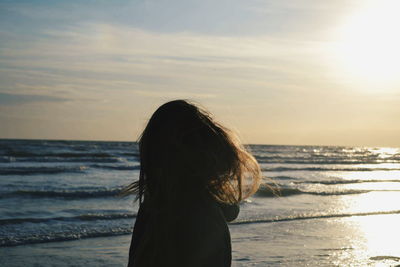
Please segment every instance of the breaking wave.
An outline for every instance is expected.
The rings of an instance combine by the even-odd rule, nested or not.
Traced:
[[[53,190],[19,190],[6,193],[2,194],[1,198],[20,196],[23,196],[35,198],[58,198],[56,197],[65,198],[90,198],[107,197],[118,196],[122,189],[120,188],[115,188],[111,189],[106,189],[86,191],[84,190],[59,190],[61,191]]]
[[[50,167],[11,167],[1,168],[0,171],[0,175],[28,175],[49,174],[72,173],[80,173],[85,171],[88,167],[86,166],[54,166]]]
[[[351,217],[356,216],[362,216],[381,215],[396,214],[400,214],[400,210],[393,210],[391,211],[378,211],[374,212],[354,213],[350,213],[328,214],[306,215],[300,215],[284,217],[268,218],[260,218],[240,220],[239,220],[229,223],[234,225],[245,224],[262,223],[283,222],[287,221],[306,220],[314,219],[333,218]]]
[[[131,227],[115,227],[117,228],[103,229],[95,229],[89,230],[83,229],[78,232],[59,232],[48,234],[36,234],[28,236],[18,237],[10,237],[0,238],[0,247],[16,246],[21,245],[40,243],[57,242],[75,240],[87,238],[102,237],[108,237],[112,236],[128,234],[132,233]]]
[[[93,214],[85,214],[76,216],[68,217],[61,217],[39,218],[22,218],[4,219],[0,219],[0,225],[18,224],[27,223],[44,223],[52,221],[82,221],[105,220],[111,220],[120,219],[135,218],[137,214],[129,213],[121,213],[105,214],[95,213]]]
[[[263,197],[285,197],[295,195],[305,194],[325,196],[343,195],[358,194],[367,193],[373,191],[380,191],[378,190],[351,190],[353,189],[346,190],[342,190],[320,191],[309,191],[303,190],[296,188],[284,187],[286,188],[279,187],[278,186],[276,190],[271,190],[271,189],[265,186],[261,186],[258,191],[257,190],[256,196]]]
[[[261,171],[279,172],[288,171],[389,171],[400,170],[399,168],[374,168],[358,167],[350,168],[336,167],[338,168],[332,167],[333,168],[327,167],[298,167],[300,168],[294,167],[275,167],[269,168],[265,167],[261,169],[263,170]]]

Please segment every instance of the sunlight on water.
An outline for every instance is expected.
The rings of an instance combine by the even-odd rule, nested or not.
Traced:
[[[376,215],[360,216],[355,216],[342,219],[347,226],[343,227],[343,231],[347,231],[347,236],[349,236],[351,250],[347,251],[340,255],[338,263],[346,262],[350,266],[396,266],[400,265],[400,246],[398,245],[400,238],[400,233],[399,229],[400,223],[400,192],[372,192],[374,193],[363,194],[356,197],[348,196],[342,198],[337,204],[343,208],[342,212],[351,214],[376,212]],[[390,188],[390,183],[383,183],[388,187]],[[379,214],[380,212],[385,213],[394,213],[392,214]]]
[[[372,192],[367,194],[360,194],[355,197],[351,195],[341,198],[341,200],[338,204],[338,207],[342,207],[342,211],[346,213],[374,212],[395,211],[400,210],[400,192]]]
[[[376,170],[372,172],[365,172],[361,171],[357,172],[353,171],[354,172],[332,172],[331,176],[338,177],[339,177],[344,180],[380,180],[384,181],[391,180],[399,180],[400,182],[400,171],[398,170],[384,171],[376,171]],[[395,166],[391,165],[386,167],[389,168],[396,169],[400,169],[400,165],[399,167],[398,164],[393,164],[397,166]]]
[[[369,253],[369,255],[399,255],[400,249],[398,237],[399,238],[399,233],[398,228],[400,224],[400,215],[384,215],[382,216],[378,216],[372,217],[367,220],[359,220],[359,227],[365,239],[365,248]]]
[[[398,148],[378,148],[380,149],[376,149],[370,150],[371,152],[379,154],[379,157],[382,158],[388,158],[393,156],[399,153],[400,153],[400,149]]]
[[[345,220],[350,224],[353,232],[348,234],[354,238],[353,243],[353,262],[369,262],[368,266],[398,266],[400,263],[400,247],[398,244],[400,236],[400,232],[398,231],[398,227],[400,224],[400,215],[379,215],[381,216],[361,217],[355,217]]]
[[[255,196],[241,205],[241,212],[238,222],[231,224],[234,266],[400,266],[399,237],[400,215],[400,150],[396,148],[284,146],[257,146],[252,147],[255,157],[260,161],[264,176],[272,178],[280,187],[280,197],[276,197],[271,191],[263,186]],[[136,143],[56,141],[26,141],[0,140],[0,232],[0,258],[8,260],[6,264],[2,262],[1,266],[62,265],[66,256],[77,259],[70,265],[81,266],[111,265],[116,261],[125,261],[129,246],[130,234],[137,207],[132,205],[132,198],[115,198],[121,187],[139,176]],[[108,259],[97,245],[100,233],[114,248],[123,246],[123,260],[114,257]],[[88,265],[81,262],[85,249],[93,251],[88,258]],[[125,243],[115,237],[116,234],[126,234]],[[22,264],[8,264],[17,260]],[[266,178],[263,183],[273,183]]]
[[[338,205],[343,207],[343,212],[351,214],[360,213],[380,212],[385,213],[389,212],[394,214],[386,214],[366,216],[355,216],[343,219],[347,226],[342,230],[347,231],[347,235],[350,237],[352,250],[341,255],[340,263],[346,262],[351,266],[398,266],[400,263],[400,247],[398,243],[400,239],[400,231],[398,230],[400,225],[400,193],[395,191],[388,191],[384,192],[374,192],[366,194],[362,194],[356,197],[342,197]],[[344,187],[353,189],[396,190],[400,190],[400,183],[395,183],[385,182],[380,184],[368,183],[344,185]]]
[[[400,266],[400,245],[399,247],[400,233],[399,229],[400,223],[400,196],[399,192],[375,192],[373,193],[358,195],[357,197],[351,196],[342,196],[336,204],[338,207],[337,211],[340,213],[356,215],[343,218],[337,220],[338,224],[335,230],[327,229],[327,231],[337,231],[333,234],[342,238],[345,246],[333,255],[335,266]]]
[[[381,182],[379,183],[369,183],[351,184],[347,184],[342,186],[343,189],[362,190],[387,191],[400,191],[400,183],[398,182]]]
[[[377,170],[384,169],[391,169],[393,170],[400,169],[400,164],[396,163],[379,163],[379,165],[375,164],[357,164],[356,167],[359,168],[368,168],[372,170],[373,169]],[[384,157],[380,155],[379,155],[380,158]]]

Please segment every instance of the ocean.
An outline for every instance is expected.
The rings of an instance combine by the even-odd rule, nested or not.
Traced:
[[[400,266],[400,148],[317,146],[249,145],[249,149],[260,163],[263,173],[263,184],[255,195],[241,204],[241,213],[235,221],[229,224],[232,240],[233,266]],[[125,197],[117,196],[122,187],[137,179],[139,174],[138,146],[133,142],[68,141],[30,140],[0,140],[0,266],[123,266],[127,264],[131,234],[137,209],[133,196]],[[273,183],[279,187],[279,196],[273,195],[266,185]]]

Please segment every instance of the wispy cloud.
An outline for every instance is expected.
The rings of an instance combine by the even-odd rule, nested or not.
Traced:
[[[36,102],[63,102],[69,100],[66,98],[56,97],[45,95],[22,94],[18,94],[0,93],[0,105],[17,105]]]
[[[303,130],[309,144],[315,139],[307,132],[321,133],[332,127],[347,135],[347,129],[356,123],[362,126],[367,117],[369,122],[381,122],[383,117],[393,121],[399,117],[398,107],[399,95],[382,92],[390,101],[376,103],[377,97],[360,94],[360,86],[339,69],[334,51],[331,33],[337,22],[363,1],[355,0],[350,3],[344,0],[324,1],[305,0],[293,1],[255,0],[131,1],[91,1],[59,1],[39,0],[34,3],[9,1],[0,4],[0,117],[7,118],[10,126],[15,118],[35,124],[38,120],[57,129],[60,139],[67,130],[70,136],[87,136],[99,139],[128,139],[141,129],[143,122],[158,105],[172,98],[186,98],[201,102],[224,118],[229,118],[244,131],[248,132],[254,142],[268,142],[268,133],[279,133],[274,137],[277,143],[281,133],[290,137]],[[116,129],[113,137],[106,137],[105,129]],[[21,128],[9,130],[9,134],[21,132]],[[125,135],[119,130],[125,127]]]
[[[271,88],[279,83],[279,87],[283,87],[282,80],[287,80],[286,84],[295,79],[303,79],[311,72],[320,68],[319,60],[323,47],[320,43],[310,42],[300,42],[263,36],[253,37],[221,37],[188,33],[163,34],[153,33],[134,28],[117,25],[84,24],[77,28],[71,28],[67,31],[46,31],[46,37],[24,47],[13,49],[12,45],[3,45],[2,62],[0,70],[10,80],[30,80],[46,76],[46,82],[54,80],[54,88],[64,83],[91,84],[98,86],[98,91],[105,87],[110,90],[115,82],[126,81],[129,86],[136,85],[133,89],[142,90],[149,86],[154,86],[153,90],[169,88],[168,90],[176,91],[176,87],[182,86],[186,92],[192,89],[197,92],[199,87],[214,89],[238,87],[256,87],[263,83]],[[104,86],[98,85],[104,82]]]
[[[25,1],[21,3],[14,1],[2,4],[2,9],[6,11],[0,14],[9,17],[8,20],[28,20],[31,27],[50,28],[45,25],[51,23],[51,27],[64,27],[83,23],[106,24],[119,24],[159,33],[169,33],[188,32],[215,35],[241,36],[264,35],[285,35],[289,33],[299,35],[307,32],[309,37],[319,38],[318,34],[331,25],[339,16],[344,15],[361,1],[357,0],[352,1],[338,0],[325,1],[305,0],[292,1],[260,0],[192,0],[188,1],[176,0],[161,1],[157,0],[135,1],[94,1],[63,1],[37,0],[31,3]]]

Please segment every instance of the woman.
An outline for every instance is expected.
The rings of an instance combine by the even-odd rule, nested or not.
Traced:
[[[260,178],[260,169],[255,159],[245,150],[228,130],[213,120],[207,112],[184,100],[176,100],[167,103],[158,108],[149,121],[139,140],[140,160],[141,165],[139,180],[133,183],[125,189],[125,193],[136,193],[140,205],[134,228],[130,250],[128,266],[231,266],[231,243],[227,221],[235,220],[239,211],[238,203],[248,197],[258,189]]]

